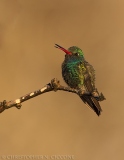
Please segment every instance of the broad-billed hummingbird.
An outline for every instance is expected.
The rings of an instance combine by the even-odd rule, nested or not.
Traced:
[[[83,93],[79,95],[83,102],[89,106],[93,111],[95,111],[98,116],[99,116],[102,110],[98,101],[99,95],[99,94],[96,88],[95,87],[95,71],[92,65],[91,65],[85,60],[84,55],[82,50],[76,46],[69,47],[68,50],[67,50],[59,45],[55,43],[55,47],[65,52],[65,54],[66,52],[64,61],[62,64],[62,74],[63,78],[69,87],[80,90]],[[86,91],[90,93],[91,94],[83,94],[84,91]]]

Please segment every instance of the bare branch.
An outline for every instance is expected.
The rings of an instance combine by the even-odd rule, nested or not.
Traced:
[[[22,108],[21,107],[21,103],[37,96],[47,92],[60,90],[74,93],[79,95],[84,94],[91,95],[91,94],[85,91],[83,92],[80,90],[75,89],[68,87],[67,87],[60,85],[59,79],[58,81],[55,77],[54,79],[51,80],[51,83],[46,84],[44,87],[33,92],[30,92],[30,93],[23,96],[17,99],[9,101],[8,102],[5,100],[2,102],[0,102],[0,113],[1,113],[6,109],[8,109],[12,107],[16,107],[18,109]],[[101,101],[105,99],[105,98],[102,93],[101,93],[98,98],[98,101]]]

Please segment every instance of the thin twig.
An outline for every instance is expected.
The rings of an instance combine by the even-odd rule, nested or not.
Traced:
[[[9,101],[8,102],[5,100],[2,102],[0,102],[0,113],[1,113],[6,109],[8,109],[12,107],[17,107],[15,108],[20,109],[22,105],[20,104],[23,103],[25,101],[26,101],[37,96],[47,92],[60,90],[74,93],[80,95],[80,94],[84,94],[91,95],[90,93],[84,91],[83,93],[79,90],[68,87],[67,87],[60,85],[59,79],[58,81],[55,77],[54,79],[51,80],[51,83],[46,84],[44,87],[33,92],[30,92],[30,93],[23,96],[17,99]],[[99,97],[98,98],[99,101],[101,101],[105,99],[102,93],[101,93]]]

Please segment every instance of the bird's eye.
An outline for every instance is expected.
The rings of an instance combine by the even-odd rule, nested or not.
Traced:
[[[79,53],[75,53],[76,56],[79,56]]]

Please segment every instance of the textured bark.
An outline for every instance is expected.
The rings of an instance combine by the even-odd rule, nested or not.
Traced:
[[[20,109],[22,105],[21,104],[21,103],[37,96],[47,92],[60,90],[70,92],[75,93],[79,95],[86,94],[86,95],[90,95],[90,93],[89,92],[85,92],[85,90],[83,93],[79,90],[68,87],[67,87],[60,85],[59,79],[58,81],[55,77],[54,79],[52,79],[50,83],[47,84],[42,88],[35,91],[31,92],[30,93],[23,96],[17,99],[9,101],[4,100],[3,102],[0,102],[0,113],[1,113],[6,109],[8,109],[12,107],[17,107],[15,108]],[[102,93],[101,93],[98,98],[97,100],[100,101],[104,100],[105,98]]]

